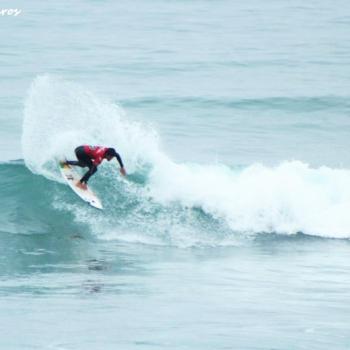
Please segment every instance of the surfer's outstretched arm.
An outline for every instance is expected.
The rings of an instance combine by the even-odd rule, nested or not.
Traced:
[[[120,166],[120,173],[124,176],[126,176],[126,171],[124,167],[123,162],[119,154],[119,153],[116,152],[115,156]]]
[[[115,156],[121,168],[125,167],[124,166],[121,158],[119,154],[119,153],[116,152]]]

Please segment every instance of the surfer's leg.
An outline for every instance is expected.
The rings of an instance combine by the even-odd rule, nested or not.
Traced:
[[[79,182],[82,184],[87,184],[87,182],[92,175],[97,171],[97,166],[93,164],[92,159],[86,154],[83,146],[80,146],[75,149],[75,153],[78,160],[79,161],[67,161],[66,163],[70,165],[76,165],[82,167],[88,167],[89,169],[85,174],[80,180]]]
[[[78,160],[79,161],[66,161],[66,164],[75,166],[84,167],[90,167],[88,163],[92,161],[91,160],[86,154],[83,147],[82,146],[75,148],[75,153]]]
[[[83,183],[87,184],[88,181],[91,176],[95,173],[96,173],[97,169],[97,166],[95,165],[91,162],[91,166],[89,166],[89,169],[87,173],[81,178],[80,182]]]
[[[86,164],[84,162],[78,161],[70,161],[68,160],[64,163],[66,164],[76,166],[82,167],[86,167]]]

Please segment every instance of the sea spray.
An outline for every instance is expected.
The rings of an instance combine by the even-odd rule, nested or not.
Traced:
[[[28,94],[25,104],[22,139],[22,150],[26,166],[32,171],[53,180],[59,181],[60,177],[57,171],[57,160],[66,156],[74,158],[74,149],[81,144],[104,145],[114,147],[121,153],[126,162],[129,171],[134,171],[140,162],[149,161],[146,156],[151,157],[158,152],[158,138],[156,133],[147,126],[126,120],[123,110],[117,105],[103,99],[75,84],[54,76],[44,75],[35,79]]]
[[[98,144],[115,146],[123,157],[130,176],[129,183],[117,176],[117,167],[104,163],[92,181],[107,208],[103,213],[83,215],[77,213],[77,219],[89,224],[92,231],[106,238],[136,237],[135,241],[154,241],[155,237],[160,241],[186,245],[206,243],[216,244],[229,241],[239,234],[273,233],[290,234],[301,232],[312,235],[343,238],[350,238],[350,171],[345,169],[334,169],[326,167],[313,168],[299,161],[286,161],[273,167],[255,164],[245,167],[230,167],[224,164],[200,164],[176,163],[161,149],[157,132],[146,125],[129,121],[127,116],[120,107],[87,91],[82,87],[52,76],[41,76],[34,81],[26,100],[22,142],[25,164],[31,171],[56,181],[60,179],[55,161],[62,156],[73,157],[73,149],[80,144]],[[64,208],[64,201],[59,206]]]

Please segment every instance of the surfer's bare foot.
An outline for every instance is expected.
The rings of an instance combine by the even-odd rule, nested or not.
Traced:
[[[62,168],[66,167],[69,168],[69,163],[68,165],[67,161],[63,160],[60,160],[60,167]]]
[[[87,185],[85,183],[81,183],[79,180],[76,184],[77,187],[83,190],[87,190]]]

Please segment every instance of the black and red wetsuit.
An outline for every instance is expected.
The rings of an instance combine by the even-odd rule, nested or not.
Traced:
[[[109,148],[105,147],[84,145],[76,148],[75,153],[78,161],[66,161],[67,164],[77,166],[84,167],[88,167],[89,169],[85,175],[81,178],[80,183],[87,183],[90,177],[97,171],[97,167],[106,157],[106,153]],[[123,163],[121,157],[116,151],[114,155],[116,157],[119,163],[120,167],[123,167]]]

